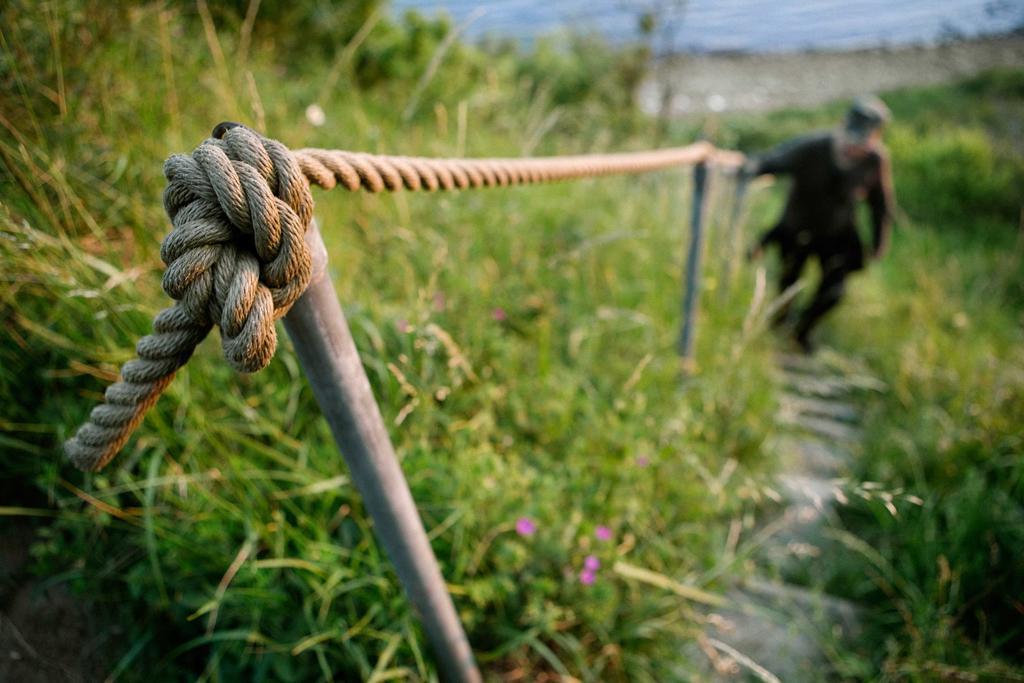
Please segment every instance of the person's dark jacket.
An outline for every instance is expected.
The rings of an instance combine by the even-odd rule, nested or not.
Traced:
[[[889,159],[886,150],[880,144],[865,156],[844,166],[839,165],[835,133],[823,132],[796,138],[754,159],[746,170],[749,175],[775,174],[791,176],[792,184],[784,212],[777,226],[770,234],[769,239],[792,239],[797,237],[814,251],[828,248],[829,244],[856,235],[856,204],[858,199],[865,199],[870,209],[873,241],[872,250],[875,257],[883,255],[888,246],[893,202]]]

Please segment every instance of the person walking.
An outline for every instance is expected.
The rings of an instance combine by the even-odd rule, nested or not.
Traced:
[[[844,293],[848,276],[863,268],[867,260],[881,258],[887,249],[894,203],[888,153],[882,141],[882,130],[892,116],[885,104],[876,97],[860,97],[849,109],[842,124],[834,130],[808,134],[791,140],[764,154],[752,157],[742,169],[747,178],[768,174],[789,176],[792,182],[782,215],[776,224],[762,235],[751,251],[751,258],[759,258],[767,246],[778,246],[781,259],[779,290],[784,292],[797,282],[809,260],[816,257],[821,267],[821,280],[811,300],[800,313],[793,329],[793,337],[803,351],[813,352],[811,333],[820,320],[839,303]],[[863,199],[869,208],[872,227],[870,251],[866,254],[857,226],[857,205]],[[788,303],[775,319],[776,324],[786,323],[790,315]]]

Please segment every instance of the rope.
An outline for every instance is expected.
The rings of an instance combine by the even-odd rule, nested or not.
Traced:
[[[238,371],[255,372],[267,366],[277,347],[275,320],[284,316],[310,283],[311,257],[304,236],[314,213],[310,183],[329,190],[339,185],[353,191],[450,190],[529,184],[617,174],[632,174],[703,163],[737,169],[744,157],[739,153],[717,150],[707,141],[679,148],[630,153],[506,159],[443,159],[378,155],[334,150],[304,149],[292,153],[284,145],[237,124],[223,123],[190,155],[173,155],[163,165],[168,184],[162,200],[173,227],[161,246],[161,258],[167,266],[161,285],[176,304],[155,316],[152,333],[138,341],[135,358],[122,367],[120,379],[106,390],[104,400],[64,446],[67,457],[81,470],[99,470],[116,455],[162,392],[214,325],[218,326],[225,356]]]
[[[705,162],[731,168],[740,166],[743,158],[739,153],[716,150],[710,143],[700,142],[684,147],[629,153],[584,155],[536,158],[450,159],[378,155],[334,150],[302,149],[294,152],[300,167],[310,182],[328,190],[339,185],[351,191],[364,190],[372,192],[407,190],[416,191],[458,190],[488,187],[533,184],[619,174],[634,174]]]
[[[252,372],[265,368],[276,348],[275,320],[285,314],[309,284],[312,261],[303,236],[312,217],[313,204],[309,186],[292,154],[281,143],[261,137],[245,127],[234,127],[220,138],[207,139],[190,156],[174,155],[163,165],[168,184],[164,194],[164,207],[174,227],[161,246],[161,259],[167,264],[162,287],[178,303],[155,316],[153,334],[142,338],[136,348],[137,357],[122,368],[120,380],[106,390],[104,403],[94,408],[88,420],[65,445],[65,454],[82,470],[99,470],[120,450],[144,415],[215,324],[220,328],[223,350],[229,362],[239,371]]]

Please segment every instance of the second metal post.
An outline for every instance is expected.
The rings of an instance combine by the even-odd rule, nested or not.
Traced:
[[[696,311],[700,290],[701,265],[703,248],[703,227],[705,220],[708,177],[708,167],[703,161],[694,167],[693,178],[693,193],[691,211],[691,229],[684,276],[684,289],[682,309],[682,326],[678,346],[678,352],[683,361],[685,369],[692,369],[694,361],[694,349],[696,330]]]

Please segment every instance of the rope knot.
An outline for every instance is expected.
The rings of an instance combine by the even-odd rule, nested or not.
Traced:
[[[239,371],[254,372],[267,366],[277,346],[275,320],[285,314],[309,285],[312,266],[311,253],[303,237],[312,219],[313,204],[309,184],[293,154],[283,145],[236,124],[222,124],[190,155],[172,155],[163,166],[168,185],[164,193],[164,205],[173,227],[161,246],[161,257],[167,266],[162,287],[177,303],[155,316],[153,333],[139,340],[136,349],[138,358],[123,365],[120,381],[107,388],[103,403],[94,408],[89,419],[65,445],[65,453],[79,469],[99,470],[117,453],[179,369],[215,324],[220,328],[225,357]]]
[[[163,166],[168,185],[164,193],[164,207],[174,227],[161,246],[161,257],[167,266],[163,279],[163,288],[196,323],[219,326],[225,356],[236,369],[250,373],[267,366],[276,348],[275,320],[285,314],[310,283],[311,259],[304,236],[312,216],[313,202],[308,183],[291,152],[285,146],[239,125],[226,130],[224,123],[214,131],[223,135],[207,139],[190,155],[172,155]]]

